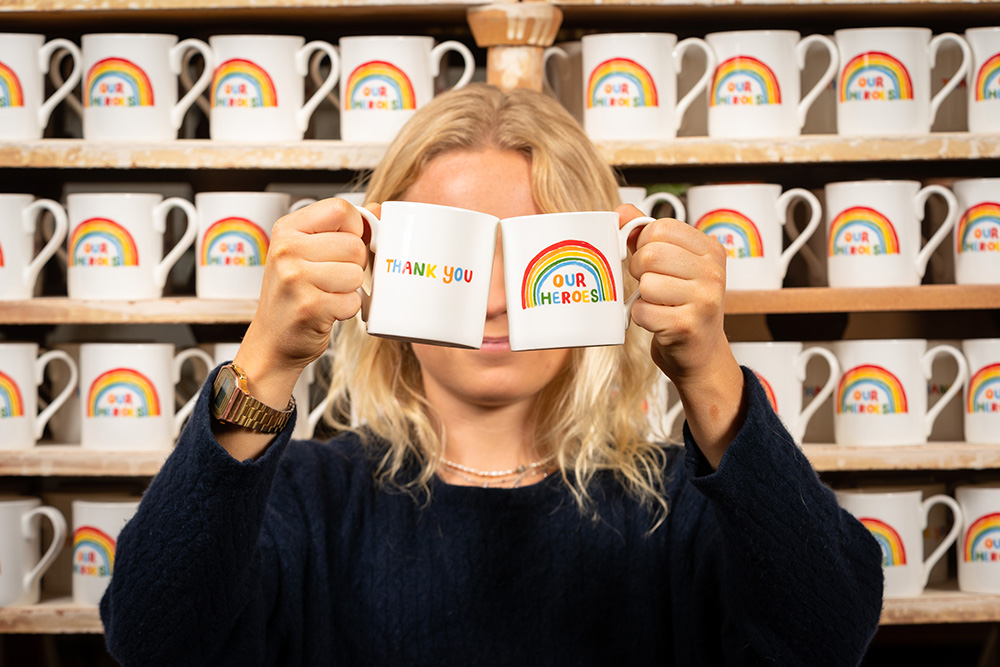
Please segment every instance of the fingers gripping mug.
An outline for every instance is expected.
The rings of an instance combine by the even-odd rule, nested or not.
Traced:
[[[66,237],[68,224],[65,211],[57,202],[45,199],[35,200],[31,194],[0,194],[0,300],[31,298],[39,274],[43,266],[57,251]],[[39,252],[35,254],[35,241],[36,221],[43,210],[49,211],[53,216],[54,230],[50,238]]]
[[[631,309],[639,294],[638,290],[625,298],[622,267],[627,258],[627,240],[632,231],[655,220],[648,217],[636,218],[620,229],[617,212],[594,211],[555,213],[508,218],[500,221],[510,346],[513,351],[525,350],[622,344],[631,318]]]
[[[81,55],[77,45],[65,39],[55,39],[47,42],[42,34],[0,33],[0,140],[29,140],[40,139],[55,106],[67,96],[81,79]],[[74,60],[71,74],[48,98],[44,98],[44,75],[48,72],[52,55],[58,49],[66,49]]]
[[[482,345],[491,278],[494,262],[498,217],[453,207],[411,202],[389,201],[382,204],[380,220],[366,208],[356,207],[371,227],[370,249],[375,257],[371,272],[371,293],[362,290],[362,316],[371,335],[409,341],[479,349]]]

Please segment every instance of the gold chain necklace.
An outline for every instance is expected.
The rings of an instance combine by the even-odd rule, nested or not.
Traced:
[[[488,488],[492,485],[497,485],[512,481],[507,478],[515,477],[511,488],[518,488],[526,478],[540,475],[543,479],[549,475],[547,471],[538,469],[546,466],[554,460],[554,454],[537,461],[527,464],[522,464],[513,469],[503,470],[483,471],[442,458],[441,462],[457,476],[474,485],[482,484],[482,488]],[[478,481],[475,477],[479,477]]]

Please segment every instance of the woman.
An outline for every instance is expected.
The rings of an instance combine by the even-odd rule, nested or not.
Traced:
[[[356,319],[366,251],[362,218],[346,203],[327,199],[284,218],[274,228],[258,310],[234,361],[248,380],[247,392],[280,422],[299,372],[323,352],[337,321],[341,323],[332,391],[365,427],[327,442],[289,442],[290,422],[275,434],[211,418],[210,403],[226,421],[230,388],[210,377],[179,443],[120,537],[115,573],[101,607],[109,649],[124,665],[529,664],[857,664],[878,624],[882,581],[880,550],[866,530],[835,503],[770,408],[753,375],[736,364],[723,331],[724,254],[716,242],[676,220],[661,219],[641,229],[628,268],[641,290],[625,346],[511,353],[507,341],[502,256],[495,258],[482,350],[460,350],[371,338]],[[463,207],[505,217],[543,212],[611,209],[617,201],[614,176],[570,116],[547,97],[527,91],[506,93],[480,85],[442,95],[419,113],[394,142],[368,186],[370,202],[398,199]],[[686,414],[684,449],[647,443],[642,405],[656,371],[666,373],[678,389]],[[618,209],[622,226],[640,213],[625,205]]]

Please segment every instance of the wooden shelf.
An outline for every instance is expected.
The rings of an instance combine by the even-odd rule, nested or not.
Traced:
[[[47,12],[62,11],[93,12],[123,10],[133,11],[152,10],[186,10],[249,9],[280,9],[290,11],[313,8],[351,8],[356,7],[374,10],[444,6],[457,7],[467,7],[496,2],[514,2],[518,0],[434,0],[430,3],[423,0],[0,0],[0,12]]]
[[[77,445],[57,445],[53,444],[13,450],[0,450],[0,476],[89,476],[152,477],[157,473],[172,450],[113,451],[85,449]]]
[[[779,290],[732,291],[726,294],[726,314],[732,315],[787,313],[980,310],[1000,308],[1000,285],[925,285],[920,287],[835,289],[827,288],[787,288]],[[248,323],[255,313],[257,302],[253,300],[230,301],[201,299],[194,297],[177,297],[138,301],[82,301],[59,297],[43,297],[21,301],[0,301],[0,325],[75,324],[138,324],[142,323],[233,324]]]
[[[12,606],[0,609],[0,633],[38,634],[43,633],[70,634],[103,633],[103,628],[97,607],[74,604],[71,598],[65,597],[44,601],[36,605]]]
[[[75,139],[47,139],[36,141],[7,142],[0,144],[0,168],[209,169],[332,170],[359,170],[375,168],[384,153],[385,144],[346,143],[333,140],[309,140],[276,144],[236,144],[206,140],[180,140],[156,144],[98,143]],[[809,135],[792,139],[730,140],[689,137],[666,142],[625,143],[603,142],[597,146],[607,160],[619,167],[656,166],[849,163],[856,162],[1000,159],[1000,134],[934,133],[919,136],[864,138],[844,138],[834,135]]]

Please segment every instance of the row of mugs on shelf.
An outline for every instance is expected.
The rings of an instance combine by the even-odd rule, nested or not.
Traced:
[[[751,342],[731,344],[737,361],[755,371],[771,405],[797,443],[803,443],[808,425],[825,409],[837,444],[882,446],[924,444],[947,405],[962,396],[962,427],[966,441],[981,444],[1000,444],[1000,339],[967,339],[958,347],[948,344],[929,345],[923,338],[884,340],[856,340],[806,346],[798,342]],[[208,348],[192,347],[177,353],[170,343],[99,343],[59,344],[41,355],[35,343],[0,343],[0,427],[3,433],[2,449],[34,447],[49,423],[54,440],[97,450],[170,449],[195,401],[192,396],[175,412],[183,363],[197,357],[207,369],[234,357],[239,344],[217,344]],[[327,406],[327,400],[312,401],[311,388],[318,378],[314,362],[301,377],[293,393],[300,410],[293,437],[310,438]],[[668,382],[664,377],[648,400],[650,424],[654,439],[670,441],[682,409],[679,400],[670,405]],[[63,362],[49,367],[51,400],[44,410],[38,411],[37,388],[44,379],[46,369],[55,359]],[[826,360],[824,379],[814,391],[806,367],[814,356]],[[953,377],[934,378],[933,360],[945,354],[955,362]],[[948,386],[931,405],[932,386]]]
[[[684,116],[696,98],[706,98],[706,134],[721,138],[786,137],[800,135],[811,107],[835,79],[836,132],[847,137],[928,133],[945,98],[962,83],[967,84],[967,128],[973,132],[1000,132],[1000,27],[970,28],[963,36],[947,33],[935,36],[925,28],[866,28],[835,31],[834,38],[785,30],[719,32],[680,41],[669,33],[620,33],[587,35],[579,42],[547,48],[544,60],[558,63],[551,86],[594,140],[665,140],[676,136]],[[446,51],[457,51],[465,62],[452,88],[465,86],[477,71],[470,49],[455,40],[437,44],[427,36],[357,36],[340,38],[339,49],[328,42],[281,35],[233,35],[180,41],[174,35],[84,34],[81,49],[65,38],[46,42],[43,35],[4,33],[0,35],[0,69],[9,81],[7,96],[0,99],[0,139],[40,139],[53,107],[82,80],[82,100],[67,98],[82,118],[82,138],[100,141],[166,141],[175,139],[188,108],[199,99],[208,114],[211,139],[240,142],[301,140],[324,95],[339,111],[339,139],[360,142],[389,142],[415,111],[449,83],[435,84]],[[66,81],[54,70],[58,88],[43,102],[44,77],[54,51],[64,49],[75,61]],[[825,68],[806,95],[800,95],[802,68],[806,66],[806,52],[815,45],[829,53]],[[961,57],[942,89],[932,96],[932,71],[940,49],[956,48]],[[678,81],[685,52],[698,52],[705,66],[686,94],[678,100]],[[204,71],[193,84],[186,63],[194,50],[204,57]],[[303,80],[308,74],[317,87],[306,101]],[[177,101],[177,76],[188,85],[186,94]],[[330,59],[326,74],[321,72],[315,52]],[[339,81],[339,97],[331,95]],[[199,97],[208,89],[208,102]]]
[[[825,421],[808,439],[845,445],[869,446],[926,445],[937,421],[953,401],[961,400],[959,429],[969,443],[1000,445],[1000,339],[966,339],[957,346],[945,343],[930,345],[922,339],[854,340],[804,345],[800,342],[736,342],[730,344],[738,362],[754,371],[772,407],[796,442],[802,445],[811,422]],[[649,405],[652,430],[656,439],[668,441],[675,436],[682,407],[678,399],[671,401],[669,381],[663,376]],[[955,361],[949,377],[935,376],[934,360],[945,355]],[[811,359],[822,358],[825,363],[807,372]],[[946,387],[932,404],[933,388]]]
[[[113,573],[115,550],[120,531],[138,510],[139,498],[124,495],[92,494],[73,497],[69,494],[53,493],[46,500],[55,500],[61,507],[43,503],[41,498],[0,494],[0,607],[35,604],[39,602],[42,580],[44,575],[46,592],[51,595],[71,595],[74,604],[97,607]],[[47,533],[47,546],[43,555],[40,548]],[[45,531],[42,526],[43,516],[50,523]]]
[[[97,450],[151,450],[171,448],[194,407],[197,395],[184,398],[179,394],[183,367],[191,359],[198,359],[205,370],[196,381],[201,382],[212,368],[235,357],[239,343],[220,343],[177,350],[172,343],[60,343],[41,354],[37,343],[0,341],[0,449],[21,449],[33,447],[42,438],[47,424],[55,441]],[[321,363],[329,363],[332,352],[306,367],[292,392],[299,410],[292,437],[302,439],[311,438],[328,403],[325,399],[313,402],[312,388]],[[48,373],[52,399],[39,411],[38,390]]]
[[[950,189],[938,184],[921,187],[918,181],[871,180],[828,184],[825,188],[824,262],[807,242],[820,230],[824,207],[810,191],[797,188],[782,192],[781,185],[753,183],[692,186],[686,193],[686,202],[667,192],[645,196],[643,188],[620,188],[621,199],[649,213],[659,203],[669,204],[675,217],[718,239],[727,252],[727,290],[781,289],[792,259],[799,251],[831,287],[880,287],[920,285],[933,252],[950,236],[955,284],[1000,284],[1000,179],[958,179]],[[66,210],[53,200],[36,200],[28,194],[0,194],[0,300],[27,299],[36,293],[37,278],[46,261],[57,254],[66,270],[68,296],[77,299],[128,300],[161,298],[170,270],[188,249],[195,246],[195,295],[211,299],[257,299],[273,225],[280,217],[314,201],[275,192],[205,192],[194,195],[194,204],[180,196],[164,199],[159,193],[73,193],[66,197]],[[475,224],[451,230],[448,223],[424,214],[419,220],[423,234],[393,239],[395,257],[437,257],[442,265],[467,266],[481,255],[482,263],[471,267],[482,275],[491,274],[493,237],[481,234]],[[935,195],[946,205],[943,221],[925,244],[921,238],[925,203]],[[163,249],[167,215],[175,208],[185,213],[184,232],[165,256]],[[53,232],[40,250],[36,241],[36,220],[43,210],[53,218]],[[787,222],[790,207],[799,201],[809,206],[808,222],[800,232]],[[359,206],[364,197],[358,193],[337,193]],[[784,248],[784,233],[795,239]]]
[[[957,545],[958,586],[961,591],[984,594],[1000,594],[1000,483],[986,483],[957,485],[954,497],[938,491],[940,485],[932,485],[928,492],[919,487],[880,487],[837,490],[838,503],[853,515],[871,532],[882,552],[885,598],[910,598],[919,596],[933,576],[937,583],[948,576],[946,567],[934,569],[952,546]],[[950,522],[945,507],[952,512]]]
[[[961,83],[967,86],[967,129],[975,133],[1000,132],[1000,27],[971,28],[962,36],[950,32],[935,36],[926,28],[879,27],[837,30],[832,38],[822,35],[805,36],[790,30],[758,30],[719,32],[678,42],[676,35],[661,33],[588,34],[578,43],[563,44],[548,50],[556,95],[582,121],[589,136],[596,141],[634,141],[669,140],[675,136],[696,98],[707,98],[704,120],[708,137],[736,139],[794,137],[801,134],[811,107],[832,84],[832,99],[826,114],[835,116],[835,131],[842,136],[883,136],[929,133],[943,102]],[[947,81],[935,94],[931,75],[940,50],[951,47],[959,54],[956,66],[940,76]],[[688,92],[678,100],[678,80],[685,81],[682,60],[687,52],[697,53],[704,67],[687,79]],[[800,94],[804,68],[822,67],[810,80],[818,79],[805,95]],[[806,58],[812,47],[826,52],[825,59]]]
[[[207,42],[163,34],[86,34],[81,38],[82,49],[64,38],[46,42],[44,35],[0,32],[0,139],[40,139],[54,106],[82,82],[82,95],[69,104],[81,114],[83,139],[99,141],[163,142],[175,139],[188,110],[207,89],[211,136],[212,140],[247,142],[301,140],[318,105],[340,83],[339,111],[341,139],[358,142],[389,142],[417,109],[433,98],[442,58],[451,50],[460,53],[465,66],[454,87],[465,86],[476,72],[473,53],[458,40],[438,44],[429,36],[357,36],[340,38],[339,48],[326,41],[283,35],[214,35]],[[73,60],[72,72],[43,102],[44,78],[54,51],[64,48]],[[306,101],[304,79],[309,73],[311,56],[318,51],[329,59],[329,71]],[[187,78],[187,53],[194,49],[205,61],[201,74],[178,101],[178,77]]]

